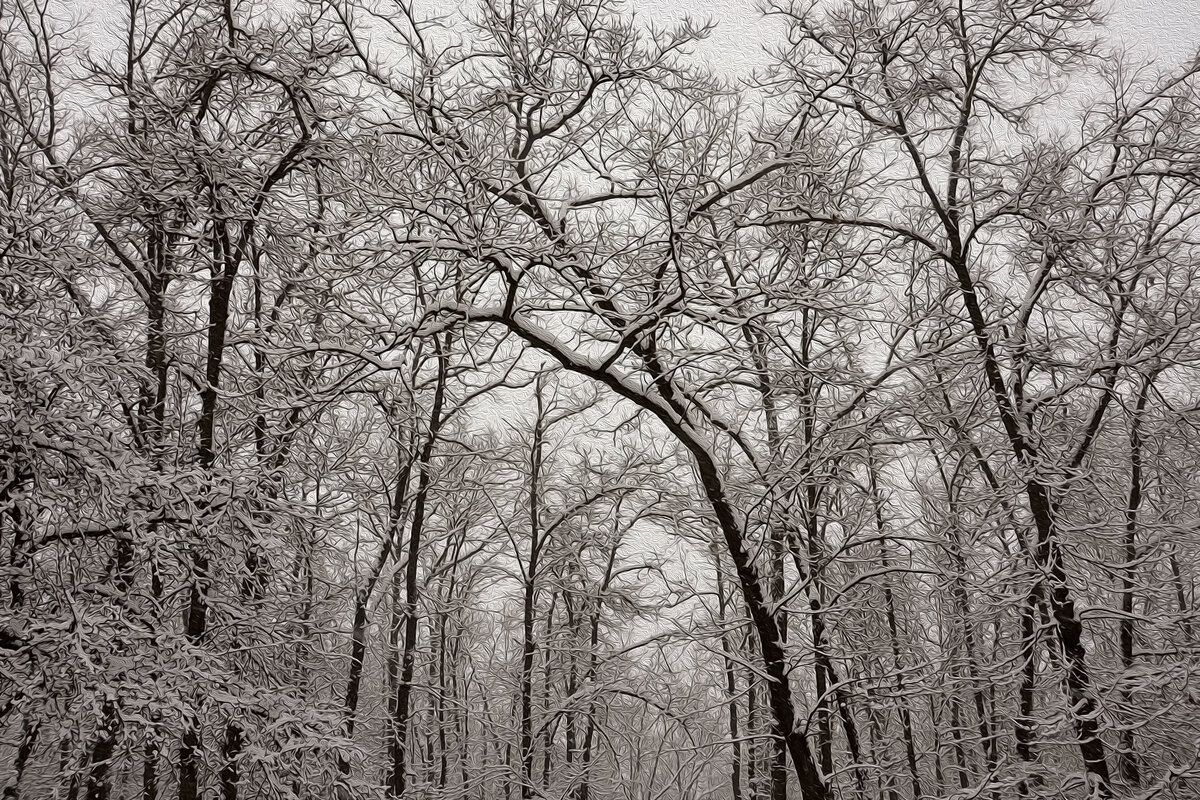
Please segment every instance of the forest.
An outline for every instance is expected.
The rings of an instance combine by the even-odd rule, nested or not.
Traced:
[[[652,24],[615,0],[476,0],[460,6],[408,0],[112,0],[87,12],[66,0],[0,0],[0,797],[12,800],[1194,800],[1200,790],[1200,61],[1142,64],[1122,54],[1093,0],[768,0],[760,11],[767,65],[737,79],[700,54],[709,23]]]

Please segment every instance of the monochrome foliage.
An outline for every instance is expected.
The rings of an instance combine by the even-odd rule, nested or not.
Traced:
[[[126,0],[87,20],[56,0],[0,0],[0,792],[4,798],[426,798],[434,800],[829,800],[1194,798],[1200,791],[1200,612],[1200,223],[1200,63],[1139,69],[1115,50],[1093,0],[771,0],[761,11],[779,24],[768,67],[737,83],[694,53],[709,26],[652,27],[613,0],[489,0],[453,12],[397,0]]]

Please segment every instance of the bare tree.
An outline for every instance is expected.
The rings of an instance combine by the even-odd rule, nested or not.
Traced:
[[[282,7],[206,0],[127,0],[102,45],[50,0],[0,0],[0,756],[3,796],[340,798],[730,800],[1192,796],[1199,754],[1180,732],[1195,727],[1197,527],[1197,111],[1196,66],[1141,76],[1109,53],[1088,0],[773,3],[768,10],[784,23],[774,65],[740,88],[688,53],[707,27],[652,28],[611,0],[487,3],[452,11],[387,0]],[[1077,106],[1054,95],[1068,79],[1096,90]]]

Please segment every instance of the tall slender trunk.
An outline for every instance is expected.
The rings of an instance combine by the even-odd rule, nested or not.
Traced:
[[[147,238],[148,274],[145,282],[147,289],[145,301],[147,311],[145,365],[149,377],[141,382],[135,436],[142,450],[148,453],[156,470],[161,472],[169,362],[166,351],[166,292],[170,283],[166,238],[159,229],[159,220],[152,220]],[[85,785],[86,800],[108,800],[110,793],[110,764],[121,727],[120,714],[116,701],[106,697],[101,704],[100,718],[88,749],[88,772]],[[114,536],[114,589],[120,605],[126,604],[134,583],[134,530]],[[122,655],[128,650],[125,642],[115,639],[111,644],[114,654]],[[151,523],[150,538],[157,532],[158,523]]]
[[[934,458],[940,473],[947,493],[947,505],[950,516],[946,544],[954,569],[950,577],[950,588],[962,634],[964,659],[971,688],[971,696],[975,712],[981,752],[990,775],[994,775],[998,766],[998,755],[994,732],[991,728],[983,682],[980,673],[974,616],[964,579],[969,572],[962,544],[957,492],[954,482],[946,474],[939,457],[935,453]]]
[[[564,680],[565,697],[573,699],[580,688],[579,677],[579,649],[582,645],[582,614],[576,608],[573,598],[576,588],[573,584],[578,565],[573,563],[570,568],[572,584],[563,590],[562,596],[569,640],[568,650],[566,656],[566,674]],[[569,772],[574,765],[577,754],[578,743],[576,731],[577,715],[572,701],[564,712],[564,762]]]
[[[778,461],[783,451],[775,389],[769,361],[768,334],[761,321],[745,300],[736,302],[737,311],[748,321],[740,328],[749,347],[756,385],[766,425],[768,458],[772,472],[778,468]],[[776,624],[783,642],[787,640],[789,623],[787,609],[782,603],[785,592],[785,571],[789,545],[786,526],[772,523],[768,528],[768,592],[775,608]],[[767,795],[774,800],[786,800],[788,785],[787,767],[788,745],[784,738],[772,737],[769,767],[761,779],[769,784]],[[723,257],[722,262],[731,286],[738,287],[739,277],[731,262]],[[752,773],[756,770],[757,746],[752,745],[748,754]],[[803,358],[807,364],[808,328],[806,324]],[[751,774],[748,784],[757,797],[755,776]],[[735,762],[740,762],[740,748],[735,739]],[[735,799],[741,793],[735,773]],[[731,702],[731,714],[736,718],[736,705]],[[749,692],[753,693],[754,683],[751,679]],[[755,730],[752,722],[748,719],[751,731]],[[733,674],[726,670],[731,682]]]
[[[586,719],[586,724],[580,756],[580,780],[575,793],[575,800],[591,800],[591,768],[593,756],[593,750],[596,728],[595,715],[598,710],[594,701],[589,703],[588,713]]]
[[[29,712],[22,716],[21,728],[11,775],[4,787],[2,798],[6,800],[20,800],[21,794],[21,783],[38,738],[41,727]]]
[[[539,794],[543,793],[550,783],[551,765],[554,753],[553,746],[557,725],[562,717],[555,717],[550,723],[543,726],[541,735],[542,763],[541,785],[536,789]],[[554,673],[551,651],[543,648],[541,661],[543,668],[541,702],[543,711],[549,709]],[[545,635],[544,641],[551,641],[557,594],[551,600],[546,616],[544,629]]]
[[[108,800],[110,793],[110,767],[121,725],[117,700],[106,696],[102,701],[100,719],[89,748],[88,767],[85,789],[86,800]],[[132,541],[127,537],[119,536],[115,545],[116,568],[113,583],[118,607],[127,610],[128,596],[133,584],[133,552]],[[128,651],[128,643],[123,636],[117,635],[110,643],[113,655],[124,658]],[[117,675],[116,680],[122,679],[124,675]]]
[[[957,695],[952,695],[949,699],[951,715],[951,724],[950,731],[957,775],[960,789],[964,791],[968,790],[970,785],[970,767],[963,741],[963,727],[961,707],[961,702]]]
[[[1169,557],[1170,567],[1175,590],[1177,607],[1180,618],[1180,622],[1186,643],[1190,645],[1193,639],[1191,620],[1191,610],[1176,550],[1172,548]]]
[[[884,737],[881,719],[882,715],[875,690],[868,686],[867,692],[869,706],[867,714],[868,730],[867,744],[869,761],[874,767],[876,796],[881,798],[885,796],[890,800],[902,800],[896,788],[896,777],[886,752],[887,744]]]
[[[746,765],[747,785],[752,800],[764,800],[763,791],[763,781],[760,776],[761,756],[761,744],[760,733],[762,729],[761,714],[759,699],[761,683],[754,670],[747,668],[746,673],[746,700],[747,704],[746,717],[746,730],[748,734],[747,761]],[[744,650],[752,657],[754,649],[753,635],[747,635]]]
[[[535,387],[536,414],[533,429],[529,460],[530,473],[528,493],[529,539],[529,552],[523,572],[521,667],[519,705],[519,742],[521,765],[521,800],[530,800],[535,795],[532,777],[534,753],[532,731],[532,683],[537,646],[535,631],[538,571],[542,541],[540,534],[541,488],[540,475],[542,469],[546,414],[543,392],[543,381],[540,375]]]
[[[909,698],[904,681],[904,664],[901,654],[899,629],[890,574],[891,564],[883,512],[883,498],[880,491],[873,449],[868,449],[868,489],[871,495],[876,529],[879,539],[880,564],[883,571],[882,584],[895,679],[898,713],[901,723],[913,800],[919,800],[923,795],[918,767],[916,749]]]
[[[398,569],[392,572],[389,597],[391,617],[388,630],[385,659],[386,663],[385,688],[387,692],[385,730],[387,741],[391,741],[395,734],[393,727],[396,711],[396,698],[398,691],[401,668],[401,651],[400,644],[404,623],[403,587],[404,585],[402,572]]]
[[[156,232],[149,252],[154,269],[150,277],[147,301],[147,342],[145,363],[151,379],[143,396],[142,422],[145,440],[156,471],[162,473],[165,458],[164,447],[169,371],[166,331],[166,298],[171,278],[172,256],[169,236],[161,236]],[[156,711],[151,710],[142,751],[141,800],[158,800],[159,762],[162,740],[158,728],[162,716]],[[157,603],[161,598],[163,588],[152,550],[151,559],[151,593]],[[156,522],[149,525],[148,538],[153,543],[157,541],[160,524]]]
[[[276,463],[270,451],[266,413],[266,374],[268,363],[262,344],[265,336],[261,269],[262,253],[255,247],[251,260],[253,265],[253,281],[254,367],[257,385],[254,391],[256,410],[253,422],[253,431],[257,470],[257,491],[251,502],[252,508],[243,558],[243,577],[240,583],[240,601],[243,608],[252,610],[265,598],[267,586],[265,567],[258,540],[259,531],[271,525],[267,505],[276,495],[273,484]],[[231,712],[226,720],[220,777],[223,800],[237,800],[241,781],[240,759],[245,745],[245,733],[239,720]],[[240,632],[234,627],[233,646],[237,648],[241,639]],[[240,674],[241,670],[235,661],[234,670]]]
[[[983,699],[982,682],[978,671],[974,631],[968,626],[965,632],[968,668],[975,694],[975,705],[979,720],[980,740],[989,771],[995,773],[999,762],[998,742],[1000,723],[996,715],[996,682],[988,682],[986,705]],[[1023,546],[1032,548],[1028,535],[1024,534],[1004,493],[997,474],[979,446],[956,417],[948,394],[942,389],[938,394],[946,413],[944,418],[953,431],[958,444],[966,450],[1003,510],[1008,526],[1012,528],[1017,541],[1017,551]],[[1022,678],[1019,701],[1020,710],[1014,720],[1018,755],[1028,766],[1032,758],[1033,723],[1032,716],[1033,691],[1036,668],[1033,639],[1035,631],[1030,615],[1028,629],[1022,622],[1021,635]],[[951,586],[960,617],[965,621],[971,619],[970,606],[961,577],[967,573],[966,565],[961,556],[961,545],[957,540],[959,514],[957,508],[957,495],[952,481],[947,478],[936,452],[934,458],[945,485],[952,518],[955,524],[953,546],[957,572]],[[1004,555],[1008,557],[1014,555],[1002,528],[998,536]],[[997,619],[995,642],[1000,642],[999,623]],[[993,800],[997,799],[1000,787],[994,787]],[[1023,792],[1028,788],[1023,780],[1019,785]],[[1040,584],[1032,590],[1040,597]],[[946,379],[938,371],[939,384]]]
[[[1142,420],[1153,381],[1153,375],[1143,378],[1130,424],[1129,446],[1130,450],[1130,485],[1125,515],[1124,558],[1124,571],[1122,577],[1122,614],[1119,626],[1119,638],[1122,666],[1125,676],[1122,682],[1121,698],[1127,710],[1133,708],[1134,697],[1130,685],[1129,676],[1134,666],[1135,627],[1134,620],[1137,550],[1138,513],[1141,505],[1143,484],[1142,443]],[[1118,758],[1119,773],[1128,785],[1136,787],[1141,783],[1140,772],[1132,726],[1127,724],[1121,729],[1121,748]]]
[[[999,359],[992,342],[971,274],[966,251],[956,242],[954,256],[950,260],[981,357],[984,377],[1015,460],[1026,475],[1024,490],[1037,535],[1036,554],[1040,567],[1047,573],[1048,595],[1066,660],[1068,697],[1084,767],[1098,797],[1104,799],[1112,796],[1104,743],[1101,739],[1096,704],[1092,694],[1091,680],[1083,639],[1083,627],[1076,609],[1061,551],[1060,534],[1050,487],[1038,474],[1040,456],[1023,432]],[[1098,412],[1093,419],[1093,428],[1101,420]]]
[[[453,721],[456,740],[456,749],[463,796],[464,800],[471,800],[472,796],[471,791],[474,784],[482,782],[472,781],[468,766],[472,763],[470,755],[469,721],[465,710],[468,706],[468,701],[459,670],[461,653],[462,631],[461,619],[455,621],[455,632],[451,639],[450,657],[451,669],[450,678],[453,703]],[[480,794],[473,800],[482,800],[482,788]],[[483,752],[483,759],[486,761],[486,747]],[[488,773],[484,762],[482,772]]]
[[[933,694],[929,694],[929,700],[932,742],[931,752],[933,757],[934,767],[934,779],[936,796],[943,796],[946,792],[945,776],[942,755],[942,731],[941,718],[938,712],[937,701]]]
[[[403,798],[407,785],[407,754],[411,697],[414,683],[416,652],[419,626],[419,563],[430,487],[432,480],[431,462],[443,419],[443,407],[445,401],[449,353],[452,341],[452,332],[447,332],[444,339],[435,345],[437,377],[430,414],[428,435],[420,451],[418,463],[418,486],[415,498],[409,536],[405,574],[404,624],[400,680],[396,691],[392,735],[389,745],[390,774],[388,784],[388,798]]]
[[[721,628],[720,635],[724,668],[725,686],[727,698],[727,717],[732,753],[730,772],[731,800],[743,800],[741,778],[742,762],[737,694],[736,664],[733,657],[733,646],[730,640],[731,632],[727,629],[729,601],[726,594],[725,583],[716,544],[712,543],[711,549],[715,570],[718,607],[718,623]]]
[[[367,580],[355,593],[351,632],[351,653],[343,705],[344,720],[343,731],[348,740],[354,738],[366,653],[369,605],[376,586],[396,550],[404,519],[404,511],[414,458],[404,458],[405,448],[399,427],[396,438],[397,460],[397,474],[393,488],[387,532]],[[338,760],[339,773],[349,775],[352,766],[347,758],[340,756]],[[393,593],[399,593],[399,573],[393,573]],[[393,614],[398,604],[393,602]],[[388,701],[393,702],[394,694]]]
[[[620,506],[618,501],[617,511],[614,516],[614,538],[609,550],[604,574],[596,593],[590,616],[588,663],[583,682],[590,684],[594,681],[600,662],[599,652],[600,628],[605,596],[615,575],[616,559],[621,540]],[[594,693],[593,699],[589,701],[583,744],[581,750],[580,780],[575,795],[575,800],[590,800],[590,783],[594,741],[597,727],[595,719],[598,708]]]
[[[214,221],[212,226],[206,356],[198,430],[197,462],[205,473],[211,474],[216,458],[216,432],[218,400],[233,290],[241,259],[235,255],[223,222]],[[185,634],[191,646],[199,646],[205,638],[208,627],[210,577],[207,542],[194,540],[190,545],[190,575]],[[201,745],[201,723],[199,709],[193,709],[186,715],[179,757],[179,800],[197,800],[199,792],[199,752]],[[214,189],[210,187],[214,207],[219,208]],[[197,519],[203,524],[206,515],[202,511]]]
[[[449,765],[448,760],[448,751],[446,697],[448,690],[447,667],[447,613],[440,610],[436,616],[435,642],[438,669],[437,682],[437,693],[435,699],[435,716],[438,745],[438,779],[436,785],[439,791],[446,791]]]
[[[820,558],[819,529],[815,511],[810,507],[805,513],[808,572],[813,585],[810,589],[810,612],[811,646],[814,653],[813,665],[816,706],[814,713],[817,722],[818,738],[817,746],[822,774],[829,775],[833,770],[833,751],[831,713],[830,682],[827,666],[824,619],[821,613],[821,602],[820,597],[822,584],[813,573],[819,568]],[[814,488],[806,487],[811,494]]]
[[[1016,753],[1022,763],[1024,772],[1017,786],[1019,798],[1027,798],[1036,784],[1035,756],[1033,745],[1036,735],[1034,715],[1037,668],[1036,646],[1039,637],[1036,615],[1038,599],[1035,588],[1031,588],[1024,599],[1019,613],[1021,680],[1018,692],[1018,710],[1014,722],[1014,733]]]
[[[766,426],[768,452],[772,469],[776,468],[783,450],[783,446],[772,378],[768,358],[765,332],[758,330],[756,322],[745,325],[746,336],[751,345],[751,354]],[[776,623],[782,642],[786,643],[789,624],[786,606],[782,602],[785,595],[785,575],[786,561],[789,550],[785,525],[770,525],[768,533],[769,563],[768,567],[770,599],[775,606]],[[787,742],[780,737],[772,740],[769,774],[771,800],[787,800],[788,779],[787,768]]]
[[[504,772],[506,779],[504,782],[504,796],[505,800],[512,800],[513,778],[512,762],[513,756],[513,747],[511,739],[506,738],[504,745],[504,754],[502,763],[505,768]]]
[[[825,619],[823,582],[818,574],[824,545],[824,533],[818,522],[814,510],[805,513],[806,525],[807,552],[802,555],[796,543],[792,543],[793,562],[801,581],[808,581],[807,594],[814,655],[814,681],[818,700],[817,715],[820,741],[819,748],[823,764],[829,767],[827,774],[833,773],[833,734],[831,705],[835,707],[846,738],[847,747],[853,764],[856,786],[865,787],[865,776],[862,771],[862,755],[857,726],[846,691],[829,651]],[[806,487],[809,509],[815,509],[818,497],[816,487],[810,485]]]

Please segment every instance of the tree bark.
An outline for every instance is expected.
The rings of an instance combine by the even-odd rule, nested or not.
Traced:
[[[1135,624],[1134,619],[1135,591],[1138,553],[1137,548],[1138,515],[1142,500],[1143,477],[1141,425],[1153,379],[1148,375],[1142,381],[1130,425],[1129,443],[1130,451],[1130,485],[1125,513],[1124,568],[1122,579],[1122,614],[1119,626],[1119,638],[1122,668],[1125,673],[1122,683],[1121,697],[1126,709],[1133,709],[1134,698],[1129,683],[1129,674],[1134,666]],[[1121,729],[1121,748],[1118,761],[1119,771],[1125,783],[1135,788],[1141,784],[1140,772],[1132,727],[1127,724]]]
[[[388,798],[403,798],[407,785],[407,767],[408,733],[418,637],[420,588],[419,581],[419,564],[429,492],[432,480],[431,462],[442,423],[452,334],[448,331],[443,340],[436,345],[437,377],[430,414],[428,435],[419,454],[418,465],[418,485],[415,497],[407,551],[405,570],[404,624],[400,678],[396,693],[392,735],[389,745],[390,772],[388,782]]]
[[[535,417],[529,456],[530,475],[528,489],[529,541],[529,554],[523,569],[521,663],[519,698],[519,751],[521,763],[521,800],[530,800],[534,797],[533,774],[534,752],[532,726],[532,709],[533,675],[537,650],[535,634],[538,571],[542,544],[540,523],[541,505],[541,476],[545,430],[546,414],[543,392],[543,379],[539,376],[535,389]]]
[[[882,585],[895,680],[898,713],[901,723],[913,800],[919,800],[923,795],[919,773],[911,710],[904,680],[904,664],[901,654],[899,629],[890,573],[891,563],[888,547],[883,508],[884,501],[878,484],[877,467],[874,458],[874,449],[868,449],[868,489],[871,495],[876,531],[879,537],[880,565],[883,571]]]
[[[733,658],[733,647],[730,639],[731,633],[727,628],[729,602],[726,594],[724,577],[715,541],[711,548],[714,562],[718,608],[718,623],[721,627],[720,635],[724,667],[725,687],[727,698],[727,718],[732,754],[730,769],[731,800],[743,800],[742,786],[741,782],[742,760],[737,692],[736,664]]]

